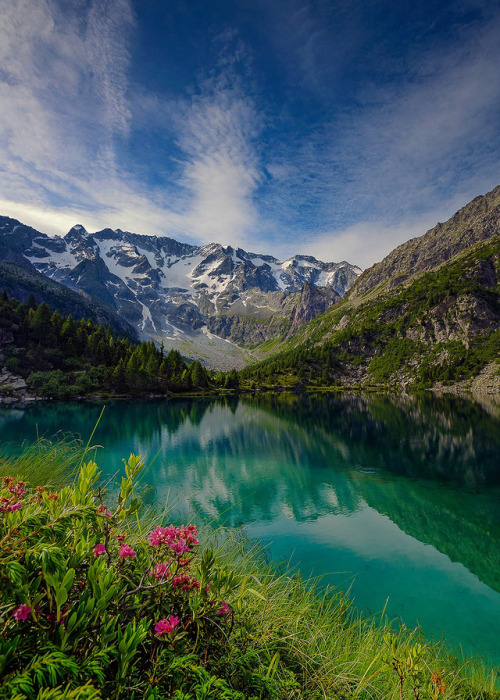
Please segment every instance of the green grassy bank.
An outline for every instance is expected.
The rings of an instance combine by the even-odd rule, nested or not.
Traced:
[[[352,698],[434,700],[438,698],[473,699],[499,698],[494,677],[480,660],[461,660],[448,654],[442,645],[428,642],[416,631],[395,627],[382,615],[369,619],[358,614],[342,592],[306,581],[267,561],[263,551],[240,533],[223,529],[196,531],[196,523],[170,525],[168,516],[145,507],[140,488],[141,459],[130,456],[117,485],[107,491],[100,482],[97,466],[77,444],[57,443],[39,443],[15,460],[0,456],[0,566],[0,699],[118,698],[193,700],[226,700]],[[63,485],[70,470],[77,474],[71,486]]]

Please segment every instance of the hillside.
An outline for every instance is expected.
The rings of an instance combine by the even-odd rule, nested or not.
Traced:
[[[159,350],[152,341],[139,343],[121,337],[88,319],[74,320],[71,315],[63,316],[57,311],[52,311],[45,301],[38,305],[31,296],[26,303],[20,303],[4,291],[0,296],[0,401],[10,402],[35,396],[50,398],[67,399],[92,395],[163,395],[207,388],[224,382],[230,387],[232,375],[211,377],[198,361],[187,364],[176,349],[165,354],[162,346]]]
[[[462,381],[470,383],[482,373],[483,389],[491,393],[500,393],[499,360],[500,352],[500,187],[493,192],[472,202],[446,223],[398,248],[378,265],[363,273],[346,298],[300,329],[295,336],[277,345],[271,359],[242,371],[242,377],[248,381],[290,386],[359,386],[430,387],[439,383],[447,385]]]
[[[85,292],[75,292],[64,285],[48,278],[35,270],[31,266],[0,260],[0,291],[5,290],[8,296],[16,299],[20,302],[26,302],[31,294],[38,304],[45,302],[54,310],[65,316],[72,314],[74,320],[90,319],[96,323],[111,327],[116,333],[137,341],[137,332],[127,321],[119,316],[116,312]]]

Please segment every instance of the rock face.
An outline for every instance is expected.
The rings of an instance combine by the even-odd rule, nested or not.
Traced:
[[[456,254],[478,242],[486,240],[500,233],[500,185],[488,193],[477,197],[451,217],[446,223],[439,223],[421,237],[414,238],[396,248],[379,263],[365,270],[350,293],[350,298],[358,297],[385,281],[383,292],[396,288],[413,275],[431,270],[451,259]]]
[[[71,289],[85,292],[116,312],[138,332],[140,337],[165,341],[165,346],[183,349],[187,340],[195,348],[207,348],[207,338],[214,347],[216,356],[228,348],[217,339],[245,345],[252,345],[282,334],[341,297],[361,273],[360,269],[346,262],[325,263],[308,256],[297,255],[283,262],[272,257],[214,244],[199,247],[181,243],[167,237],[143,236],[119,230],[106,229],[90,234],[80,225],[74,227],[63,237],[50,237],[7,217],[0,217],[0,253],[3,258],[31,268]],[[311,299],[311,309],[306,309],[307,299]],[[218,364],[205,357],[207,364]],[[322,288],[315,296],[311,290]]]
[[[5,403],[12,403],[20,401],[24,401],[33,400],[34,397],[29,393],[26,382],[23,378],[10,372],[4,367],[0,370],[0,404]]]
[[[339,294],[333,289],[324,288],[319,289],[308,283],[305,283],[301,291],[300,297],[292,313],[290,321],[290,326],[286,335],[290,337],[295,334],[302,325],[324,312],[341,298]]]

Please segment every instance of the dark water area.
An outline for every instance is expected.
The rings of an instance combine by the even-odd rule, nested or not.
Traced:
[[[497,665],[500,660],[500,418],[470,401],[429,396],[392,398],[378,395],[264,395],[239,399],[178,399],[166,401],[109,402],[92,441],[100,446],[96,457],[107,478],[121,469],[121,460],[132,452],[145,457],[144,482],[153,488],[152,499],[173,504],[174,517],[244,527],[249,536],[264,541],[275,560],[289,559],[305,575],[323,575],[324,581],[350,590],[357,607],[376,614],[387,604],[386,613],[412,627],[420,623],[425,634],[490,658]],[[24,441],[33,442],[37,435],[51,436],[60,430],[80,435],[86,443],[101,412],[101,403],[45,403],[0,409],[0,441],[4,449],[16,452]]]

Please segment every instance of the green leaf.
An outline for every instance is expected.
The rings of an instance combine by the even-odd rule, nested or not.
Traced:
[[[246,592],[250,593],[260,599],[264,601],[267,601],[266,597],[261,593],[252,588],[246,588]]]

